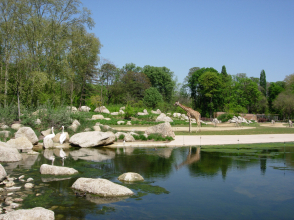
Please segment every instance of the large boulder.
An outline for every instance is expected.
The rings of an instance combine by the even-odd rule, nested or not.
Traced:
[[[54,165],[42,164],[40,168],[40,172],[41,174],[58,175],[70,175],[78,173],[78,171],[72,168],[67,167],[55,166]]]
[[[53,211],[40,207],[36,207],[32,209],[20,209],[15,211],[9,212],[6,214],[1,214],[0,216],[0,220],[31,220],[35,219],[46,220],[53,220],[55,219]]]
[[[52,129],[51,128],[44,131],[41,131],[41,133],[44,137],[52,133]]]
[[[21,124],[17,123],[14,124],[13,125],[12,123],[11,128],[15,130],[19,130],[22,126]]]
[[[20,128],[19,128],[17,132],[15,134],[15,138],[21,137],[24,136],[33,144],[37,144],[38,142],[38,138],[32,128],[28,127],[22,127]]]
[[[8,138],[10,135],[10,131],[0,131],[0,136],[2,136],[6,138]]]
[[[127,133],[124,138],[124,141],[127,142],[134,142],[135,140],[135,139],[131,134]]]
[[[69,142],[73,144],[78,145],[81,147],[92,147],[102,145],[107,145],[113,143],[115,140],[115,136],[113,132],[106,132],[94,131],[90,131],[88,132],[84,132],[78,133],[74,135],[70,138]]]
[[[67,110],[73,112],[77,112],[79,110],[77,108],[73,106],[71,107],[72,106],[67,106]]]
[[[88,112],[92,109],[91,108],[87,106],[80,106],[82,107],[78,108],[79,111]]]
[[[92,115],[92,120],[103,119],[104,119],[104,116],[102,115]]]
[[[119,176],[118,179],[118,180],[123,181],[131,182],[138,181],[144,181],[144,179],[140,174],[132,172],[129,172],[125,173]]]
[[[22,136],[20,137],[19,137],[15,139],[9,139],[11,140],[7,141],[7,144],[13,145],[15,148],[20,149],[31,149],[33,148],[33,144],[28,140],[26,136]]]
[[[7,174],[3,166],[0,164],[0,181],[2,181],[7,175]]]
[[[164,121],[165,122],[173,122],[173,120],[168,116],[167,116],[163,113],[162,113],[156,118],[156,122]]]
[[[104,106],[100,106],[102,107],[98,107],[93,111],[96,112],[105,113],[110,114],[110,111]]]
[[[125,196],[129,196],[134,194],[131,190],[126,187],[120,185],[112,182],[108,180],[100,178],[95,179],[89,178],[80,178],[76,180],[72,186],[72,188],[85,192],[86,192],[99,195],[99,196],[108,197]]]
[[[53,142],[56,143],[60,143],[60,135],[63,133],[57,133],[53,139]],[[66,140],[65,138],[64,143],[69,141],[69,136],[68,132],[64,132],[66,136]]]
[[[68,127],[74,131],[78,130],[77,129],[80,125],[79,121],[78,120],[74,120],[72,123],[72,125]]]
[[[53,138],[44,138],[43,141],[43,147],[46,148],[53,148],[54,147],[54,143],[52,139]]]
[[[22,156],[21,155],[16,148],[13,147],[15,146],[12,146],[6,143],[2,142],[0,142],[0,162],[16,162],[22,160]]]
[[[162,135],[163,137],[170,136],[174,138],[175,136],[174,131],[173,133],[172,128],[169,122],[165,122],[165,123],[160,124],[147,128],[147,131],[146,129],[145,134],[149,135],[153,133],[157,133]]]

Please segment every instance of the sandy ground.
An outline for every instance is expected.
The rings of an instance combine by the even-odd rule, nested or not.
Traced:
[[[123,147],[121,148],[130,147],[174,147],[212,145],[242,144],[265,143],[273,143],[294,142],[294,134],[259,134],[257,135],[205,135],[201,136],[191,135],[177,135],[174,141],[168,142],[127,142],[125,143],[121,142],[117,142],[111,145],[106,146],[112,148]],[[201,130],[204,131],[228,130],[245,129],[255,129],[255,127],[235,127],[234,124],[220,124],[216,127],[202,127]],[[131,127],[120,127],[119,130],[123,130],[128,131],[135,130],[144,131],[148,127],[135,127],[137,128]],[[281,123],[275,123],[275,125],[268,123],[265,124],[261,124],[261,126],[278,127],[287,127]],[[173,127],[173,131],[187,131],[188,127]],[[193,131],[195,132],[196,127],[193,127]]]

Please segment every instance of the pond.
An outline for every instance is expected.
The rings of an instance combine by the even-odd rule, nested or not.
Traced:
[[[23,191],[26,195],[22,204],[21,208],[43,207],[55,211],[55,219],[293,219],[294,213],[294,144],[289,143],[283,144],[263,144],[232,146],[202,146],[174,148],[119,148],[115,149],[99,148],[75,148],[65,151],[68,156],[64,162],[64,166],[76,168],[80,173],[73,176],[57,176],[41,175],[39,171],[40,166],[45,163],[50,164],[49,156],[53,154],[58,157],[59,149],[40,151],[39,155],[24,155],[23,160],[17,163],[2,163],[10,177],[18,177],[24,174],[26,179],[30,177],[34,179],[35,188]],[[135,193],[132,197],[112,198],[105,199],[88,193],[85,197],[75,197],[75,191],[71,187],[78,177],[99,178],[104,178],[125,186],[131,189]],[[119,182],[116,177],[126,172],[135,172],[141,174],[146,181],[132,184]],[[62,160],[57,157],[53,165],[62,166]],[[15,181],[17,186],[24,183]]]

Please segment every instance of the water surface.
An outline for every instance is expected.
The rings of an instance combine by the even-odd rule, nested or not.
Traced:
[[[55,211],[55,219],[293,219],[294,213],[294,144],[266,144],[229,146],[166,148],[111,149],[101,148],[72,148],[66,152],[68,156],[63,164],[67,167],[72,167],[78,170],[79,174],[72,176],[57,176],[41,175],[39,171],[40,166],[45,163],[51,164],[50,155],[57,156],[54,164],[58,166],[62,165],[58,149],[40,151],[39,155],[24,155],[24,159],[17,163],[7,163],[3,164],[8,174],[14,177],[24,174],[26,179],[30,177],[34,178],[35,188],[24,191],[28,195],[24,200],[21,208],[31,208],[40,206]],[[71,186],[78,177],[99,178],[104,178],[125,186],[131,189],[135,193],[132,197],[112,198],[103,198],[89,194],[85,197],[76,197]],[[133,184],[119,182],[116,177],[126,172],[136,172],[142,175],[146,181]],[[16,182],[16,186],[24,183]],[[41,196],[35,196],[38,192]]]

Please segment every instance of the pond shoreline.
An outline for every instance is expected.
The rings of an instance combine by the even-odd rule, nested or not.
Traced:
[[[124,142],[126,143],[121,142],[117,142],[113,144],[105,146],[103,147],[109,148],[142,147],[178,147],[210,145],[221,145],[240,144],[244,144],[267,143],[277,143],[290,142],[294,142],[294,134],[259,134],[257,135],[205,135],[201,136],[191,135],[177,135],[173,141],[168,142]]]

